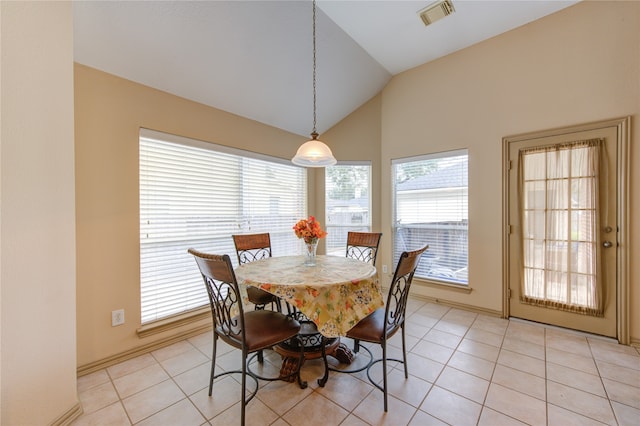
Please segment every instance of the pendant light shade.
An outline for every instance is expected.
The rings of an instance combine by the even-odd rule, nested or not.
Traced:
[[[311,139],[300,146],[292,160],[293,164],[306,167],[324,167],[333,165],[338,162],[333,155],[331,149],[325,144],[317,139],[318,135],[316,128],[316,2],[313,0],[313,16],[312,14],[313,28],[312,32],[313,36],[313,129],[311,135]]]
[[[334,165],[337,161],[334,157],[330,148],[325,144],[317,139],[318,134],[314,132],[312,135],[312,139],[306,142],[299,147],[295,156],[292,160],[293,163],[300,166],[309,167],[324,167]]]

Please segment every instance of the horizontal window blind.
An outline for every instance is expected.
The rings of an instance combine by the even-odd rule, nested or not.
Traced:
[[[325,207],[326,229],[328,233],[326,238],[327,254],[345,256],[347,236],[348,231],[369,232],[371,228],[371,167],[370,162],[358,162],[356,163],[340,163],[334,166],[327,167],[325,171]]]
[[[306,216],[306,170],[275,158],[271,160],[242,151],[169,135],[143,130],[140,137],[140,260],[141,282],[141,319],[143,324],[207,305],[208,297],[200,274],[192,256],[187,253],[187,248],[194,248],[208,253],[229,254],[235,266],[237,260],[231,234],[270,232],[274,255],[301,254],[301,247],[291,228],[296,221]]]
[[[414,250],[429,243],[429,249],[422,257],[415,276],[432,280],[468,285],[468,155],[466,149],[451,152],[441,153],[393,161],[394,233],[394,265],[398,262],[400,254],[404,251]]]

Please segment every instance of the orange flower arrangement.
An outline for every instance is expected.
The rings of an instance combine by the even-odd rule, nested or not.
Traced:
[[[308,220],[307,219],[303,219],[297,222],[293,228],[296,236],[300,238],[304,239],[305,243],[311,243],[315,242],[320,238],[324,238],[328,233],[322,229],[319,222],[315,218],[314,216],[310,216]]]

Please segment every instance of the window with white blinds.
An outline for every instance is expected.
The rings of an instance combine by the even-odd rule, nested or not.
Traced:
[[[306,217],[307,182],[306,169],[292,165],[288,161],[144,129],[140,133],[140,260],[141,282],[141,320],[143,324],[208,305],[208,297],[199,271],[192,256],[187,253],[188,247],[214,254],[229,254],[235,266],[237,260],[231,234],[270,232],[273,255],[301,254],[301,245],[291,229],[298,219]]]
[[[415,276],[452,284],[468,285],[468,157],[467,150],[454,151],[392,161],[393,177],[394,219],[393,233],[394,245],[394,264],[397,264],[400,254],[404,251],[414,250],[428,244],[429,248],[422,257]]]
[[[326,241],[327,254],[345,256],[347,236],[348,231],[369,232],[371,228],[371,162],[349,162],[325,168],[325,215],[327,236]]]

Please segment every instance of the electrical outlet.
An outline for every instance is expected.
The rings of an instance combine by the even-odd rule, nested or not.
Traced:
[[[388,274],[388,269],[387,265],[382,265],[382,272],[386,274],[387,272]]]
[[[112,321],[112,326],[116,326],[124,324],[125,320],[124,313],[124,309],[118,309],[120,310],[116,310],[112,311],[111,316]]]

